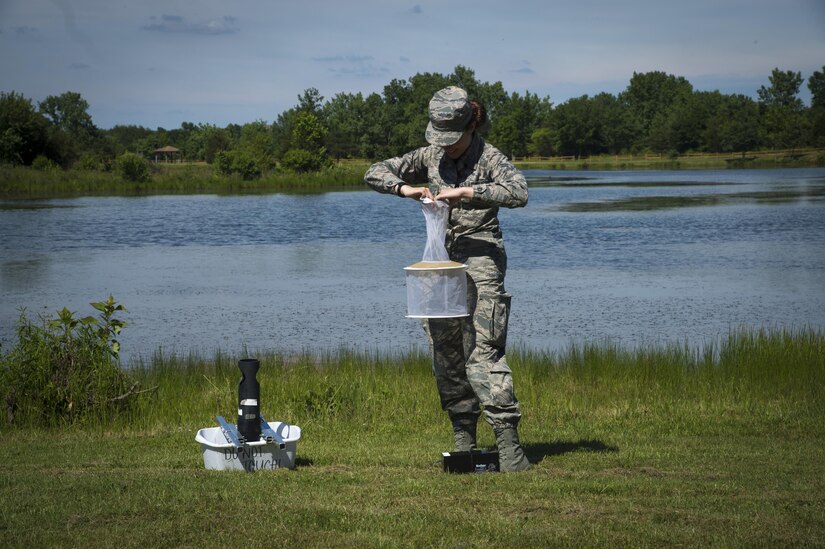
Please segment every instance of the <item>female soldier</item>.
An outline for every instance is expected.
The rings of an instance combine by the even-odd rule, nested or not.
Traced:
[[[468,265],[468,318],[430,318],[424,322],[432,344],[434,372],[442,406],[447,411],[453,426],[456,451],[469,451],[476,446],[476,425],[482,406],[485,418],[495,432],[501,471],[520,471],[530,467],[516,433],[521,414],[505,354],[507,327],[511,296],[504,291],[506,256],[497,214],[499,207],[515,208],[525,206],[528,199],[527,185],[524,177],[499,150],[485,142],[477,132],[487,121],[485,108],[475,100],[471,102],[463,89],[451,86],[435,93],[429,104],[429,122],[424,136],[431,145],[370,166],[364,181],[376,191],[416,199],[427,198],[448,201],[451,206],[446,244],[451,260]]]

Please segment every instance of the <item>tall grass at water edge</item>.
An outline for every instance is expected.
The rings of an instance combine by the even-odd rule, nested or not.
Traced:
[[[205,546],[239,543],[296,547],[528,547],[821,546],[825,531],[822,441],[825,437],[825,333],[806,330],[737,331],[710,346],[658,345],[629,349],[606,342],[576,345],[557,353],[515,349],[508,355],[524,415],[519,431],[533,469],[514,475],[445,475],[440,472],[440,453],[452,445],[449,422],[439,406],[427,353],[339,352],[296,355],[259,353],[262,410],[270,421],[284,421],[301,426],[296,470],[248,474],[205,471],[194,436],[197,429],[215,425],[216,414],[232,418],[237,406],[238,356],[220,352],[210,357],[157,354],[130,364],[127,372],[146,389],[131,408],[110,420],[47,430],[18,426],[4,430],[0,439],[0,501],[0,534],[6,546]],[[479,428],[481,447],[494,444],[490,429]]]
[[[573,344],[559,353],[513,348],[507,358],[514,374],[516,392],[524,413],[522,426],[527,434],[573,424],[586,411],[592,422],[593,414],[607,422],[634,421],[637,427],[703,429],[703,420],[713,416],[781,413],[789,407],[809,409],[817,414],[825,412],[825,333],[811,329],[742,330],[707,345],[676,344],[646,345],[629,348],[607,341]],[[324,430],[351,429],[427,439],[445,434],[446,415],[440,409],[428,354],[415,348],[406,352],[354,351],[345,349],[324,353],[285,354],[274,351],[259,353],[263,411],[273,419]],[[214,424],[216,415],[232,417],[237,404],[238,361],[242,356],[219,352],[211,357],[157,353],[133,360],[125,367],[126,384],[142,389],[128,399],[131,405],[109,411],[97,421],[88,416],[77,428],[134,431],[154,433],[180,428],[191,430]],[[26,418],[39,416],[19,414],[14,425],[34,427]]]
[[[269,173],[258,179],[244,180],[238,177],[217,175],[209,164],[174,164],[153,166],[153,173],[147,181],[127,181],[115,173],[83,170],[41,170],[18,166],[0,166],[0,198],[46,198],[68,196],[99,195],[191,194],[206,193],[228,194],[237,193],[294,192],[304,193],[335,190],[363,186],[363,176],[368,165],[364,163],[341,163],[318,172],[297,174],[285,171]]]
[[[574,422],[586,410],[590,422],[594,414],[606,422],[634,422],[637,428],[677,428],[691,432],[704,432],[705,419],[726,414],[777,414],[777,420],[783,419],[783,410],[802,407],[825,414],[825,335],[815,330],[741,330],[705,347],[692,347],[689,343],[627,348],[607,342],[572,345],[563,352],[544,352],[516,349],[507,357],[514,372],[516,392],[524,412],[523,428],[527,438]],[[439,407],[428,355],[417,351],[399,354],[340,351],[336,353],[293,355],[262,353],[259,377],[264,412],[274,419],[305,425],[312,431],[354,430],[365,433],[378,432],[399,437],[437,438],[446,444],[446,416]],[[169,356],[159,352],[132,365],[130,371],[145,387],[158,386],[158,391],[118,420],[118,428],[158,432],[172,426],[193,429],[213,424],[215,415],[232,415],[237,403],[238,357],[220,352],[210,359],[194,356]]]
[[[51,169],[42,170],[21,166],[0,166],[0,197],[13,199],[92,195],[194,194],[203,193],[257,193],[278,192],[309,193],[364,187],[363,175],[372,162],[365,159],[341,160],[329,168],[317,172],[293,173],[284,170],[268,173],[257,179],[244,180],[236,176],[217,175],[208,163],[153,164],[149,180],[138,182],[127,181],[114,172]],[[519,159],[514,163],[521,169],[574,170],[627,170],[646,169],[669,170],[692,169],[804,167],[820,167],[825,165],[825,152],[821,149],[800,151],[762,151],[744,160],[728,155],[713,154],[683,155],[677,159],[659,155],[654,157],[640,156],[623,157],[607,155],[576,160],[569,158]]]

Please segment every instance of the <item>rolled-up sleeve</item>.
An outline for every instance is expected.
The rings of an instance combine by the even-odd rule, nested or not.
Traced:
[[[528,199],[528,188],[525,176],[501,153],[497,151],[488,158],[484,159],[488,170],[489,182],[480,182],[473,185],[473,198],[468,200],[469,205],[490,207],[495,206],[510,208],[514,208],[526,206]]]
[[[427,182],[427,172],[423,156],[424,149],[418,149],[399,157],[393,158],[375,163],[368,169],[364,177],[364,182],[373,189],[382,193],[394,193],[395,186],[401,183],[410,184],[419,184]]]

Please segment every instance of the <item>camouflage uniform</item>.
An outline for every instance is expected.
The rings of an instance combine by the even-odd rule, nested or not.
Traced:
[[[454,426],[465,426],[473,431],[483,405],[485,420],[493,426],[516,425],[521,417],[519,405],[514,393],[511,371],[506,362],[505,349],[511,296],[505,290],[506,255],[497,214],[499,207],[515,208],[525,206],[529,197],[525,178],[501,152],[474,133],[469,147],[459,159],[453,161],[438,144],[422,147],[405,155],[371,165],[365,176],[365,182],[377,192],[393,193],[399,184],[427,183],[434,197],[442,187],[474,187],[473,199],[463,199],[451,208],[446,244],[451,259],[468,265],[468,309],[470,316],[466,318],[428,319],[425,323],[432,345],[434,370],[442,406],[448,413]]]

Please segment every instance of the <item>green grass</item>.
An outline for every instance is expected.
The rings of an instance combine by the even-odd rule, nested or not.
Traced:
[[[369,160],[342,160],[329,169],[316,173],[296,174],[278,171],[250,181],[216,175],[210,165],[203,163],[153,164],[149,181],[137,183],[126,181],[114,173],[73,170],[39,170],[27,167],[0,166],[0,198],[43,198],[88,195],[124,195],[192,193],[248,193],[287,192],[308,193],[364,187],[363,176],[370,164]],[[743,158],[741,154],[687,154],[671,157],[664,155],[604,155],[580,159],[569,157],[515,159],[515,165],[522,169],[572,170],[623,170],[650,169],[667,170],[692,169],[802,167],[825,166],[825,149],[806,149],[795,151],[762,151],[750,153]]]
[[[4,546],[213,546],[229,544],[350,547],[716,546],[823,546],[825,525],[825,334],[812,330],[735,332],[720,342],[700,348],[688,344],[627,349],[605,342],[576,346],[558,354],[515,349],[509,357],[524,415],[520,431],[533,468],[521,474],[449,475],[441,472],[440,453],[451,446],[447,417],[440,409],[427,357],[414,352],[398,354],[340,352],[322,356],[260,355],[263,411],[270,420],[284,420],[302,427],[297,469],[250,473],[206,472],[194,436],[197,429],[214,425],[214,415],[233,416],[239,374],[236,356],[221,354],[209,358],[156,355],[130,367],[143,388],[159,387],[142,395],[139,404],[110,423],[48,430],[6,427],[0,434],[0,529]],[[481,445],[493,445],[491,430],[481,425]]]
[[[314,173],[296,174],[284,172],[276,172],[254,180],[245,181],[239,178],[219,176],[214,173],[211,166],[202,163],[153,165],[150,180],[143,182],[130,182],[113,173],[73,170],[38,170],[26,167],[0,166],[0,197],[11,198],[32,198],[89,195],[124,195],[192,193],[217,193],[221,194],[267,192],[319,192],[364,186],[363,176],[368,166],[366,162],[342,162],[329,169]]]
[[[692,169],[761,168],[792,167],[812,167],[825,165],[825,149],[774,150],[756,151],[745,153],[698,153],[673,154],[675,155],[645,153],[633,155],[601,155],[584,158],[571,157],[525,158],[516,159],[515,164],[522,169],[575,170],[665,170]]]

